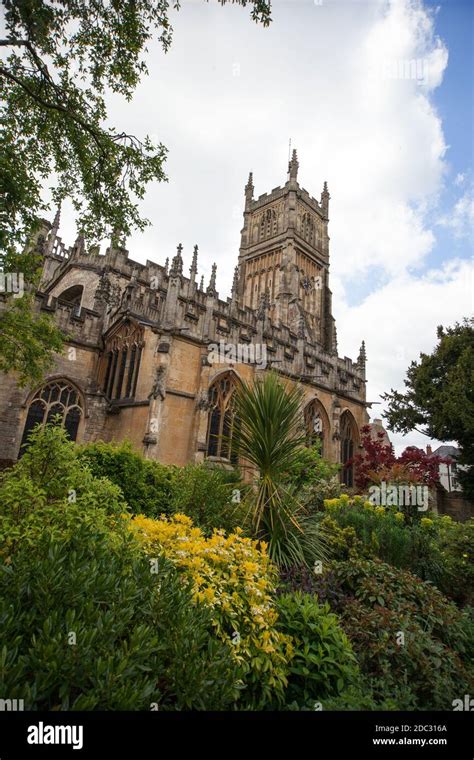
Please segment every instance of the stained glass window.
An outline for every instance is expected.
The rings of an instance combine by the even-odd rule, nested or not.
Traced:
[[[234,463],[238,458],[233,444],[237,423],[234,404],[234,394],[236,386],[236,377],[231,371],[220,376],[210,387],[209,396],[211,407],[209,413],[207,455],[227,459]]]
[[[27,417],[24,428],[20,448],[20,457],[27,448],[29,435],[37,424],[43,426],[47,423],[58,421],[66,430],[70,439],[76,441],[80,421],[83,414],[83,405],[77,389],[65,380],[56,380],[47,384],[36,391],[29,405]]]

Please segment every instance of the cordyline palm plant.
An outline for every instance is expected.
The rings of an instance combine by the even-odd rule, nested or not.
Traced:
[[[235,411],[238,422],[235,443],[238,455],[256,470],[254,486],[246,497],[249,501],[252,527],[257,537],[268,542],[270,557],[281,567],[304,563],[308,564],[325,557],[324,544],[316,523],[299,500],[295,488],[288,484],[286,477],[294,466],[305,440],[301,419],[301,405],[302,391],[296,386],[285,387],[274,372],[250,385],[243,383],[236,390]]]

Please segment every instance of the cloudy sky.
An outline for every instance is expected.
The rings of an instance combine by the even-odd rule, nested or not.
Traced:
[[[449,325],[472,312],[473,135],[472,44],[473,5],[470,0],[449,0],[435,3],[418,0],[273,0],[273,23],[266,29],[251,21],[248,9],[199,0],[184,0],[181,10],[172,14],[175,41],[167,55],[156,45],[149,46],[149,77],[141,83],[131,104],[115,97],[109,100],[110,124],[139,136],[148,133],[170,149],[166,167],[169,183],[151,185],[141,208],[153,226],[127,240],[131,259],[164,262],[181,241],[187,269],[195,242],[199,245],[201,270],[208,279],[213,260],[218,264],[218,288],[222,298],[228,295],[238,253],[243,205],[243,190],[249,171],[253,171],[256,196],[286,182],[289,139],[299,155],[299,182],[313,195],[318,196],[326,179],[330,190],[331,282],[340,354],[356,358],[362,338],[366,341],[368,360],[368,400],[376,402],[383,391],[401,387],[408,363],[435,345],[437,324]],[[67,245],[76,237],[72,210],[65,206],[61,233]],[[428,439],[416,433],[405,438],[391,434],[398,452],[406,445],[426,445]],[[374,405],[371,416],[379,417],[384,407]]]

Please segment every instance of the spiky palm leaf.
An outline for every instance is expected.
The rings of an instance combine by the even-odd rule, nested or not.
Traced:
[[[325,556],[323,542],[317,530],[315,523],[311,521],[293,489],[289,488],[283,479],[284,474],[291,470],[306,439],[302,424],[301,411],[302,390],[296,386],[285,386],[273,372],[251,385],[243,383],[236,391],[235,411],[240,423],[235,442],[239,455],[258,472],[254,488],[251,494],[252,523],[256,535],[268,541],[270,555],[280,566],[308,561]]]

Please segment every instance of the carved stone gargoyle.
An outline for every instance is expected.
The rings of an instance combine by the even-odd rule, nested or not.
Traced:
[[[148,396],[149,399],[155,399],[160,398],[164,400],[166,395],[165,384],[165,375],[166,369],[164,365],[159,365],[155,371],[155,379],[150,393]]]

